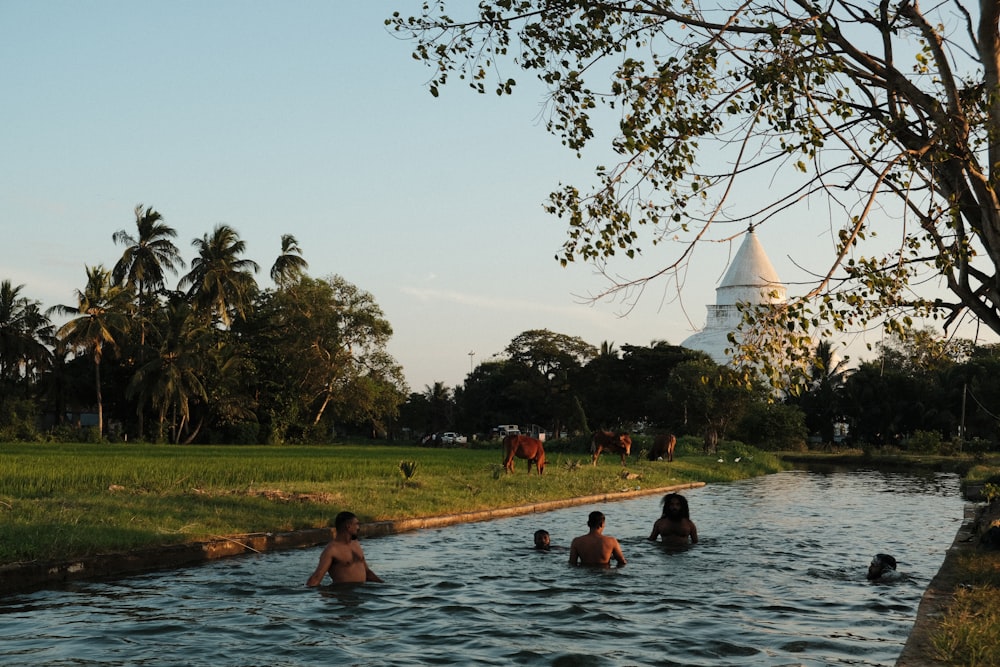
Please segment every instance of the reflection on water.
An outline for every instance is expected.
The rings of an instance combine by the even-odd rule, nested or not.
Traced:
[[[586,519],[593,506],[366,540],[364,544],[369,563],[388,583],[312,590],[303,585],[318,560],[319,548],[242,558],[107,583],[78,583],[61,591],[44,591],[0,600],[0,664],[9,665],[552,665],[893,665],[912,626],[920,597],[938,568],[960,525],[964,511],[956,475],[914,476],[874,472],[822,473],[798,471],[686,491],[702,542],[689,549],[671,552],[645,539],[660,510],[657,496],[599,505],[607,516],[606,533],[618,537],[630,564],[621,569],[570,568],[566,551],[539,553],[532,549],[533,531],[545,527],[560,546],[586,531]],[[866,581],[866,565],[877,551],[896,555],[902,576],[889,584]]]

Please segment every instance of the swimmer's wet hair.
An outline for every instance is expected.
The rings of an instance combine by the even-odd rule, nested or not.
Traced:
[[[358,517],[353,513],[348,511],[342,511],[336,515],[334,522],[335,529],[339,530],[345,526],[351,521]]]

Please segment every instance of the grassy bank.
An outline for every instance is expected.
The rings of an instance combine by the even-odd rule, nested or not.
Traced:
[[[954,579],[953,595],[930,634],[933,656],[940,664],[970,666],[1000,665],[1000,553],[971,550],[955,558],[951,575]]]
[[[301,447],[39,444],[8,443],[0,445],[0,534],[0,564],[77,558],[97,554],[177,544],[251,532],[278,532],[328,526],[338,510],[349,509],[366,521],[413,518],[520,505],[558,499],[698,481],[721,482],[766,474],[782,468],[776,456],[743,448],[708,458],[688,453],[674,463],[650,462],[633,455],[628,464],[629,479],[624,478],[617,457],[605,457],[593,468],[585,451],[551,451],[543,478],[526,474],[526,462],[519,460],[514,475],[502,472],[499,446],[482,449],[442,449],[365,444]],[[401,462],[416,463],[408,479]]]

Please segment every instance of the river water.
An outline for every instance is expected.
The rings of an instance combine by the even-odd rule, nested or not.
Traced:
[[[363,540],[367,560],[386,583],[310,589],[303,584],[317,563],[320,547],[223,560],[197,567],[106,582],[88,582],[0,599],[0,665],[198,665],[227,666],[382,665],[545,665],[554,666],[683,665],[894,665],[913,625],[919,601],[961,525],[963,510],[958,477],[952,474],[911,475],[869,471],[823,473],[796,471],[685,491],[701,542],[674,554],[645,539],[660,510],[657,496]],[[568,567],[566,551],[534,552],[532,532],[544,527],[557,547],[586,532],[586,515],[596,508],[608,515],[605,533],[619,538],[629,565],[610,571]],[[880,551],[897,557],[900,575],[889,582],[868,582],[864,576],[869,559]]]

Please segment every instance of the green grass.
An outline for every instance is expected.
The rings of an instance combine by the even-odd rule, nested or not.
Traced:
[[[972,552],[958,557],[957,576],[961,584],[931,637],[936,659],[948,665],[978,666],[1000,665],[1000,555],[996,552]]]
[[[309,447],[44,444],[7,443],[0,445],[0,556],[0,565],[39,560],[59,560],[257,532],[277,532],[329,526],[336,512],[349,508],[365,521],[426,517],[634,489],[638,486],[656,488],[694,481],[723,482],[775,472],[783,466],[775,456],[736,445],[711,458],[680,450],[680,459],[671,463],[630,459],[628,470],[640,478],[624,480],[617,456],[605,456],[595,468],[586,450],[572,451],[572,443],[553,444],[544,477],[526,474],[526,462],[518,459],[514,475],[502,473],[499,444],[487,449],[437,449],[388,445],[354,444]],[[400,466],[402,461],[417,463],[412,476],[407,479]]]

